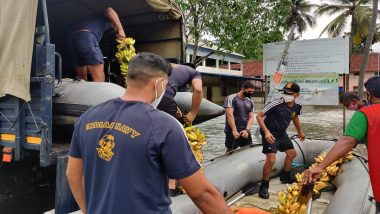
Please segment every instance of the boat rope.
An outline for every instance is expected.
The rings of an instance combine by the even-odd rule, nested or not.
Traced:
[[[362,156],[355,153],[352,154],[357,157],[357,158],[361,163],[364,167],[366,169],[367,173],[369,173],[368,164],[367,166],[368,160]]]
[[[297,141],[294,139],[298,138],[297,135],[293,135],[291,138],[292,141],[294,141],[300,150],[303,158],[304,164],[306,164],[306,159],[303,151],[301,147]]]

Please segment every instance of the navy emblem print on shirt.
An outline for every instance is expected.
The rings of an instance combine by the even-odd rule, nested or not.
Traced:
[[[96,149],[100,158],[106,161],[110,161],[112,158],[114,154],[112,150],[115,147],[114,136],[109,134],[107,135],[105,135],[99,142],[99,147],[97,148]]]

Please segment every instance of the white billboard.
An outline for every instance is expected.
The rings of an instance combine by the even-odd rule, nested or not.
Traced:
[[[349,40],[348,36],[343,38],[332,38],[295,41],[291,42],[288,52],[286,73],[328,73],[332,72],[340,74],[349,74]],[[264,75],[271,76],[275,71],[285,47],[285,42],[281,42],[277,43],[264,44],[264,53],[263,57]]]

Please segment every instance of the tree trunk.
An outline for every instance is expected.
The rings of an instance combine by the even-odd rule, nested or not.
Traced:
[[[195,65],[196,66],[200,65],[200,64],[210,56],[218,51],[219,51],[219,47],[217,50],[213,50],[204,56],[201,57],[193,62]]]
[[[356,19],[355,14],[351,14],[351,29],[349,39],[349,72],[346,79],[346,85],[343,85],[343,89],[345,89],[345,91],[349,91],[349,77],[351,70],[351,66],[353,50],[353,38],[356,33]],[[343,78],[345,78],[344,76]]]
[[[290,42],[291,42],[294,35],[294,32],[296,28],[297,24],[295,23],[293,23],[290,29],[290,30],[281,58],[279,61],[276,71],[279,71],[282,64],[283,64],[286,66],[284,63],[286,58],[288,54],[288,50],[290,46]],[[279,85],[273,83],[275,82],[271,81],[270,82],[269,92],[268,93],[268,88],[265,90],[266,104],[269,102],[273,101],[274,97],[275,91]],[[282,72],[284,72],[283,70]],[[266,83],[267,85],[267,82]]]
[[[290,43],[294,37],[294,33],[296,26],[297,28],[297,23],[294,22],[291,27],[290,30],[287,40],[286,44],[285,45],[284,50],[282,54],[281,58],[278,64],[276,71],[279,71],[281,65],[285,60],[287,56],[290,45]]]
[[[358,88],[359,95],[362,100],[363,97],[363,92],[364,78],[366,71],[368,60],[370,50],[372,43],[373,37],[375,33],[376,29],[376,23],[378,11],[378,0],[373,0],[373,5],[371,21],[369,28],[369,30],[364,49],[364,51],[362,63],[360,69],[359,79]]]

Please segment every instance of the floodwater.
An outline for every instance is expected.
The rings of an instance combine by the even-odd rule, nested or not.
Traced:
[[[343,134],[343,110],[341,106],[303,106],[302,115],[300,115],[301,126],[307,138],[314,139],[323,139],[330,140],[337,139]],[[224,131],[225,121],[225,115],[223,115],[198,125],[202,132],[206,134],[208,144],[203,147],[203,152],[205,156],[205,160],[209,160],[224,153],[226,149],[224,145],[225,137]],[[291,136],[297,134],[295,127],[291,124],[288,130],[288,134]],[[366,157],[366,152],[364,146],[360,145],[358,147],[359,152]],[[255,113],[259,111],[264,104],[255,102]],[[346,125],[353,113],[352,111],[346,111]],[[258,125],[255,119],[251,132],[253,135]],[[260,137],[252,137],[254,143],[261,143]]]

